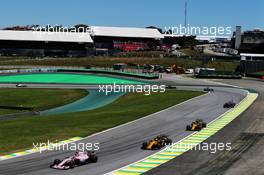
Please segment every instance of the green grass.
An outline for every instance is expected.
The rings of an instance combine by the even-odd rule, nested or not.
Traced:
[[[198,57],[202,56],[206,56],[206,54],[198,52],[192,49],[188,48],[183,48],[185,49],[179,49],[179,51],[187,55],[187,56]]]
[[[0,115],[4,115],[9,114],[18,113],[22,111],[14,110],[4,109],[0,109]]]
[[[210,62],[206,65],[209,67],[212,67],[217,69],[215,70],[226,71],[234,72],[239,64],[239,61],[213,61],[215,62]]]
[[[16,89],[10,88],[8,89],[0,89],[0,106],[19,106],[32,107],[36,109],[34,110],[43,110],[52,108],[64,105],[70,103],[87,95],[88,93],[87,91],[83,90],[58,89]],[[12,110],[0,109],[0,115],[20,112],[22,111]]]
[[[56,141],[78,136],[84,137],[103,130],[128,122],[142,117],[187,100],[196,96],[203,94],[203,92],[185,91],[168,91],[165,93],[156,93],[148,96],[141,94],[128,94],[123,96],[114,102],[104,107],[95,110],[83,112],[63,114],[54,116],[40,117],[27,117],[18,119],[1,121],[0,130],[0,153],[1,155],[23,149],[28,148],[32,148],[32,143],[52,141]]]

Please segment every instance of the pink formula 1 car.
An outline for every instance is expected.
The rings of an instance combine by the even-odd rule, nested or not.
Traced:
[[[62,170],[72,169],[76,166],[79,166],[84,165],[88,163],[96,163],[98,159],[98,158],[94,152],[76,152],[73,156],[65,158],[64,160],[55,159],[53,163],[53,164],[50,165],[50,169],[51,168]]]

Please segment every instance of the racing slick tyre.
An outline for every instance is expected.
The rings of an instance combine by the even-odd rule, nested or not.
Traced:
[[[149,143],[145,142],[143,143],[141,148],[144,149],[146,149],[148,144]]]
[[[208,125],[204,122],[202,124],[203,129],[204,128]]]
[[[168,139],[166,143],[166,146],[168,146],[172,144],[172,140],[170,139]]]
[[[53,163],[53,165],[57,165],[61,163],[61,160],[59,159],[55,159]]]
[[[200,127],[196,127],[195,131],[201,131],[202,128]]]
[[[98,157],[96,156],[92,156],[91,158],[91,162],[94,163],[96,163],[98,161]]]
[[[153,150],[157,150],[161,149],[161,146],[159,145],[155,145],[151,148],[153,148]]]
[[[56,159],[52,162],[54,163],[50,165],[50,168],[53,168],[54,165],[57,165],[61,163],[61,160],[60,159]]]
[[[74,161],[71,161],[69,164],[69,168],[72,169],[76,166],[75,165]]]
[[[79,159],[75,159],[77,160],[74,160],[75,165],[79,166],[82,165]]]
[[[189,125],[186,126],[186,131],[190,131],[191,130],[191,126]]]

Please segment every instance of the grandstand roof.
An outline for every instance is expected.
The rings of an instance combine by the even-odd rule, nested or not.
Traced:
[[[91,38],[89,33],[84,33],[58,32],[50,32],[30,31],[16,31],[4,30],[0,30],[0,40],[6,40],[25,41],[36,41],[55,42],[75,42],[92,43],[93,41]]]
[[[97,26],[93,26],[91,27],[92,33],[92,35],[96,36],[100,36],[117,37],[121,37],[140,38],[151,38],[160,39],[165,37],[156,29],[139,28],[121,27],[107,27]]]

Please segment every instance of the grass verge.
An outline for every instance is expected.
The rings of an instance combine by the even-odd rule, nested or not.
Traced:
[[[4,89],[0,89],[0,106],[19,106],[32,107],[36,110],[38,111],[52,108],[65,105],[66,104],[73,102],[87,95],[89,93],[85,90],[81,90],[61,89],[20,89],[6,88]],[[0,109],[0,115],[14,113],[22,112],[23,111],[15,110]]]
[[[90,111],[57,115],[44,117],[26,117],[22,119],[18,119],[1,121],[0,130],[0,155],[28,148],[32,149],[32,142],[37,143],[51,141],[57,141],[67,139],[71,137],[79,136],[84,137],[103,130],[123,124],[169,107],[203,94],[203,92],[185,91],[168,91],[165,93],[156,93],[148,96],[141,94],[126,94],[114,102],[104,107]]]

